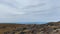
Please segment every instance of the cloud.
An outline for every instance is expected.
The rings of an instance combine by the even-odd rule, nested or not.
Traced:
[[[60,3],[59,5],[60,1],[60,0],[0,0],[0,22],[46,22],[55,21],[59,21],[60,19]]]

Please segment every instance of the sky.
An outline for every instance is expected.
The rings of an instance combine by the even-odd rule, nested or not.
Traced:
[[[53,22],[60,21],[60,0],[0,0],[0,23],[12,23],[17,22],[15,23],[20,22]]]

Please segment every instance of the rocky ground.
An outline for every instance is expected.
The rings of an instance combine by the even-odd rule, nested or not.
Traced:
[[[50,22],[46,24],[0,24],[0,34],[60,34],[60,22]]]

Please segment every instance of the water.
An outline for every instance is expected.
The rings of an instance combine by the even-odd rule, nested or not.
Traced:
[[[1,24],[45,24],[49,22],[16,22],[14,23],[0,23]]]
[[[45,24],[49,22],[18,22],[20,23],[15,23],[18,24]]]

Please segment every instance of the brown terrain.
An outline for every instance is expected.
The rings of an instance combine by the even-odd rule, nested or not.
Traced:
[[[60,22],[50,22],[46,24],[0,24],[0,34],[60,34]]]

